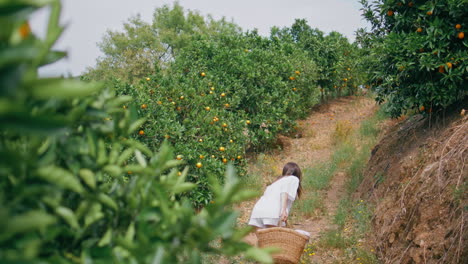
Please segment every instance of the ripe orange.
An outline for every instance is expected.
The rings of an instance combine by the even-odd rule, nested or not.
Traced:
[[[177,111],[181,111],[181,107],[177,107],[176,109]]]
[[[221,93],[221,97],[225,97],[226,94],[225,93]]]
[[[127,106],[124,105],[122,108],[125,109],[127,109]]]
[[[346,78],[344,78],[343,81],[347,82],[349,80]]]
[[[213,91],[209,91],[209,94],[213,94]]]
[[[182,160],[183,158],[183,156],[181,155],[177,155],[176,159],[178,160]]]
[[[207,111],[210,111],[210,107],[205,107],[206,112]]]
[[[424,30],[420,27],[418,27],[416,31],[419,33],[420,33]]]
[[[394,12],[391,10],[390,9],[387,13],[388,16],[393,16]]]
[[[180,96],[179,98],[180,100],[184,100],[186,98],[184,96]]]
[[[203,166],[202,163],[198,162],[196,165],[197,168],[201,168]]]
[[[458,35],[459,40],[460,39],[464,39],[464,32],[459,32]]]
[[[455,27],[457,29],[461,29],[461,24],[456,24]]]
[[[216,89],[213,87],[211,87],[210,90],[214,91]]]
[[[147,104],[142,104],[141,107],[141,109],[146,109],[147,108]]]
[[[203,143],[203,139],[200,138],[198,141],[201,143],[202,141]]]
[[[445,71],[444,66],[439,66],[438,70],[440,74],[441,73],[444,73]]]
[[[453,65],[452,64],[451,62],[447,62],[446,64],[449,69],[451,69]]]
[[[157,104],[160,105],[162,104],[162,101],[157,101]]]
[[[292,88],[293,91],[296,91],[298,89],[296,88]]]
[[[140,135],[144,135],[145,134],[144,130],[141,130],[137,133]]]
[[[414,3],[413,2],[409,2],[408,5],[409,7],[413,7]]]
[[[203,72],[200,73],[201,77],[205,77],[207,75]]]
[[[221,151],[225,151],[225,148],[224,147],[220,147],[219,150]]]
[[[296,69],[295,73],[296,75],[300,75],[300,71],[297,71]]]
[[[427,11],[426,15],[427,14],[429,16],[430,16],[434,13],[431,11]]]
[[[290,76],[289,79],[290,80],[294,80],[297,79],[293,76]]]
[[[239,154],[237,157],[237,159],[241,159],[242,158]]]
[[[26,22],[19,28],[19,32],[22,38],[24,39],[28,37],[31,32],[31,30],[28,22]]]
[[[250,119],[249,121],[248,119],[246,122],[247,125],[250,125],[251,123]]]
[[[230,105],[226,103],[224,106],[227,108],[231,106]]]
[[[199,155],[200,160],[201,159],[204,159],[205,158],[204,155]]]
[[[167,139],[171,138],[170,137],[170,136],[166,134],[164,137]]]
[[[148,81],[150,81],[150,78],[148,77],[145,79]]]
[[[233,143],[234,143],[234,141],[232,139],[228,142]]]
[[[426,109],[425,108],[424,106],[420,106],[419,110],[422,112]]]
[[[213,155],[212,154],[211,158],[215,158],[217,156]]]
[[[228,160],[225,158],[224,157],[222,161],[224,162],[222,163],[227,163]]]
[[[223,122],[222,127],[227,127],[228,126],[225,122],[224,124]]]

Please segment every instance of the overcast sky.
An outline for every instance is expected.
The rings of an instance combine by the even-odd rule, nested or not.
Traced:
[[[203,15],[211,15],[216,19],[223,17],[233,21],[245,30],[257,28],[260,34],[268,37],[271,26],[276,26],[280,27],[291,26],[296,18],[306,19],[311,27],[318,28],[324,32],[337,31],[347,36],[350,41],[354,41],[354,33],[358,28],[369,26],[362,18],[358,0],[178,0],[185,9],[196,10]],[[89,66],[95,66],[96,58],[101,55],[96,43],[100,42],[107,29],[120,30],[124,21],[139,13],[145,21],[151,22],[154,9],[175,2],[171,0],[62,0],[63,8],[61,20],[67,27],[56,48],[68,51],[68,57],[59,62],[41,69],[41,75],[57,75],[66,74],[79,75]],[[31,24],[33,31],[40,35],[44,32],[46,20],[46,11],[40,11],[32,19]]]

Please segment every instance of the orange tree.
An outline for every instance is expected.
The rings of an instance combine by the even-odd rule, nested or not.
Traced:
[[[116,82],[115,85],[120,93],[132,96],[135,100],[125,108],[138,109],[139,115],[147,118],[134,137],[152,147],[158,146],[164,141],[169,141],[174,147],[178,159],[185,161],[192,169],[188,176],[191,181],[198,183],[199,188],[191,194],[191,199],[196,205],[206,204],[213,198],[206,175],[211,174],[221,177],[226,165],[230,163],[236,164],[242,174],[245,163],[244,157],[247,150],[261,150],[272,144],[279,133],[285,133],[294,130],[296,119],[305,116],[309,108],[319,102],[319,93],[315,80],[315,64],[293,43],[276,42],[260,36],[255,33],[221,34],[214,36],[194,35],[169,68],[141,80],[140,84],[135,86]]]
[[[332,32],[327,35],[318,29],[312,29],[304,19],[297,19],[290,28],[286,27],[281,29],[273,28],[272,33],[272,38],[277,38],[294,43],[306,52],[309,58],[315,62],[318,73],[317,82],[321,90],[322,97],[337,96],[348,94],[356,94],[357,86],[365,82],[365,76],[362,76],[362,66],[360,54],[360,49],[355,43],[350,43],[346,37],[337,32]]]
[[[215,177],[209,177],[214,203],[207,205],[197,213],[190,202],[180,197],[184,193],[193,189],[195,185],[186,181],[187,173],[194,168],[182,167],[183,161],[173,160],[174,152],[166,145],[158,146],[159,151],[154,151],[140,142],[130,138],[145,120],[138,119],[136,109],[123,109],[133,99],[128,96],[116,97],[112,89],[103,89],[103,84],[62,78],[43,78],[37,75],[37,68],[63,57],[64,53],[50,50],[64,29],[59,24],[60,2],[56,0],[19,0],[0,2],[0,96],[0,263],[201,263],[202,254],[236,255],[243,253],[266,264],[272,262],[266,251],[251,247],[241,240],[248,230],[235,228],[237,213],[228,208],[252,194],[243,190],[231,167],[228,167],[224,186],[220,185]],[[52,7],[45,40],[38,39],[30,32],[28,20],[33,11],[46,6]]]
[[[376,57],[372,75],[377,94],[377,100],[381,102],[385,100],[389,102],[389,109],[394,117],[399,116],[406,110],[414,108],[429,112],[445,108],[450,105],[465,97],[467,92],[467,66],[466,61],[468,57],[467,44],[464,34],[468,17],[468,2],[453,0],[423,1],[383,0],[370,2],[362,0],[364,15],[373,25],[373,49]]]

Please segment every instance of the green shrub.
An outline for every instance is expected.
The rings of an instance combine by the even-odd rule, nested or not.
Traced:
[[[58,23],[61,6],[59,0],[43,1],[9,1],[0,3],[0,20],[2,24],[0,41],[0,263],[200,263],[202,253],[233,255],[244,253],[251,258],[270,263],[272,259],[262,250],[253,248],[241,241],[248,229],[235,229],[237,213],[229,209],[236,202],[252,197],[252,193],[243,191],[232,167],[228,167],[224,186],[220,185],[216,177],[206,177],[212,191],[212,203],[197,212],[190,201],[182,196],[197,186],[185,180],[191,168],[182,161],[174,160],[173,149],[166,144],[149,148],[141,142],[130,137],[146,120],[138,118],[136,108],[122,109],[133,99],[128,96],[116,97],[111,89],[103,89],[103,84],[87,83],[72,79],[38,77],[37,68],[61,58],[64,54],[50,50],[64,29]],[[47,35],[44,41],[31,34],[27,20],[34,11],[45,6],[51,6],[51,11]]]

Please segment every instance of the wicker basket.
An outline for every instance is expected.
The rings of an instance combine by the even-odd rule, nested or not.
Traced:
[[[293,230],[288,228],[276,227],[261,229],[257,231],[258,243],[259,248],[268,247],[272,247],[279,248],[280,252],[272,254],[274,260],[276,264],[296,264],[298,263],[303,252],[305,246],[309,239],[306,235],[301,234]]]

